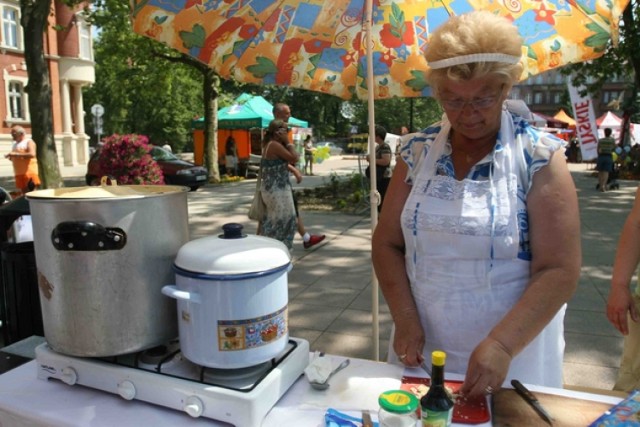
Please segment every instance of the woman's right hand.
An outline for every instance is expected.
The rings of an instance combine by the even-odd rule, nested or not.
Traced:
[[[393,348],[398,358],[405,366],[414,367],[420,365],[424,359],[423,350],[425,343],[425,336],[421,325],[418,318],[414,319],[410,319],[394,320],[395,328]]]

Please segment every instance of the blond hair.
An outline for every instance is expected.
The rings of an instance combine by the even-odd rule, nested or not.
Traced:
[[[452,17],[432,33],[425,51],[425,57],[428,63],[454,57],[476,54],[504,54],[517,57],[521,57],[523,39],[519,34],[516,26],[507,19],[487,11],[476,11]],[[429,69],[426,73],[426,79],[436,92],[440,82],[444,80],[451,80],[456,81],[473,79],[493,75],[502,76],[505,83],[511,85],[519,80],[523,69],[521,63],[511,64],[504,61],[486,61],[466,63],[437,69]]]

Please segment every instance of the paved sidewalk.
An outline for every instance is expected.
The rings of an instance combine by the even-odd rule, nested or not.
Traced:
[[[312,349],[351,357],[372,358],[372,270],[370,256],[371,223],[367,215],[349,215],[336,213],[302,211],[304,222],[309,232],[327,234],[326,241],[310,250],[304,250],[299,235],[294,243],[294,267],[289,276],[290,321],[291,335],[307,339]],[[570,164],[570,168],[576,184],[580,203],[582,229],[583,259],[582,273],[577,293],[569,304],[565,324],[567,341],[564,372],[566,385],[610,389],[614,383],[622,347],[622,337],[608,322],[605,315],[606,301],[617,240],[625,218],[631,206],[638,182],[620,180],[620,189],[603,194],[595,190],[596,180],[584,164]],[[246,217],[255,186],[255,179],[242,182],[220,185],[207,185],[196,192],[189,193],[189,220],[192,239],[220,233],[223,223],[238,222],[244,225],[247,233],[255,233],[257,224]],[[305,178],[297,187],[320,185],[332,174],[349,174],[358,170],[358,159],[334,157],[313,167],[317,176]],[[379,355],[385,357],[391,322],[389,312],[380,294],[379,324],[380,338]],[[66,181],[83,185],[84,168],[63,172]]]

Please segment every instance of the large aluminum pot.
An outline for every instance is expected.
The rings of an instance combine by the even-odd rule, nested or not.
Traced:
[[[172,265],[179,248],[188,241],[187,187],[132,185],[66,188],[34,191],[27,194],[33,223],[34,243],[45,337],[49,345],[59,353],[85,357],[102,357],[134,352],[161,344],[177,337],[177,322],[174,304],[161,294],[161,287],[173,278]]]
[[[292,268],[289,251],[283,243],[270,238],[242,234],[242,225],[233,223],[223,226],[224,235],[206,237],[189,242],[181,248],[175,262],[176,285],[168,285],[161,289],[163,293],[177,300],[181,350],[186,358],[199,365],[215,368],[240,368],[257,365],[273,358],[283,351],[288,341],[287,313],[288,305],[288,290],[287,273]]]

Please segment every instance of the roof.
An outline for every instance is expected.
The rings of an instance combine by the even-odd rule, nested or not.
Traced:
[[[239,129],[262,128],[267,128],[270,122],[274,119],[273,112],[273,105],[261,96],[257,96],[245,93],[243,93],[235,99],[233,105],[218,110],[218,129]],[[289,125],[296,127],[308,127],[308,122],[292,117],[289,120]],[[200,118],[192,122],[192,127],[198,129],[204,128],[204,118]]]
[[[603,128],[608,127],[616,129],[619,129],[621,125],[622,119],[611,112],[608,111],[596,119],[597,126]]]
[[[568,124],[571,126],[575,126],[576,125],[576,121],[563,110],[565,109],[560,109],[554,116],[555,119],[559,120]]]

